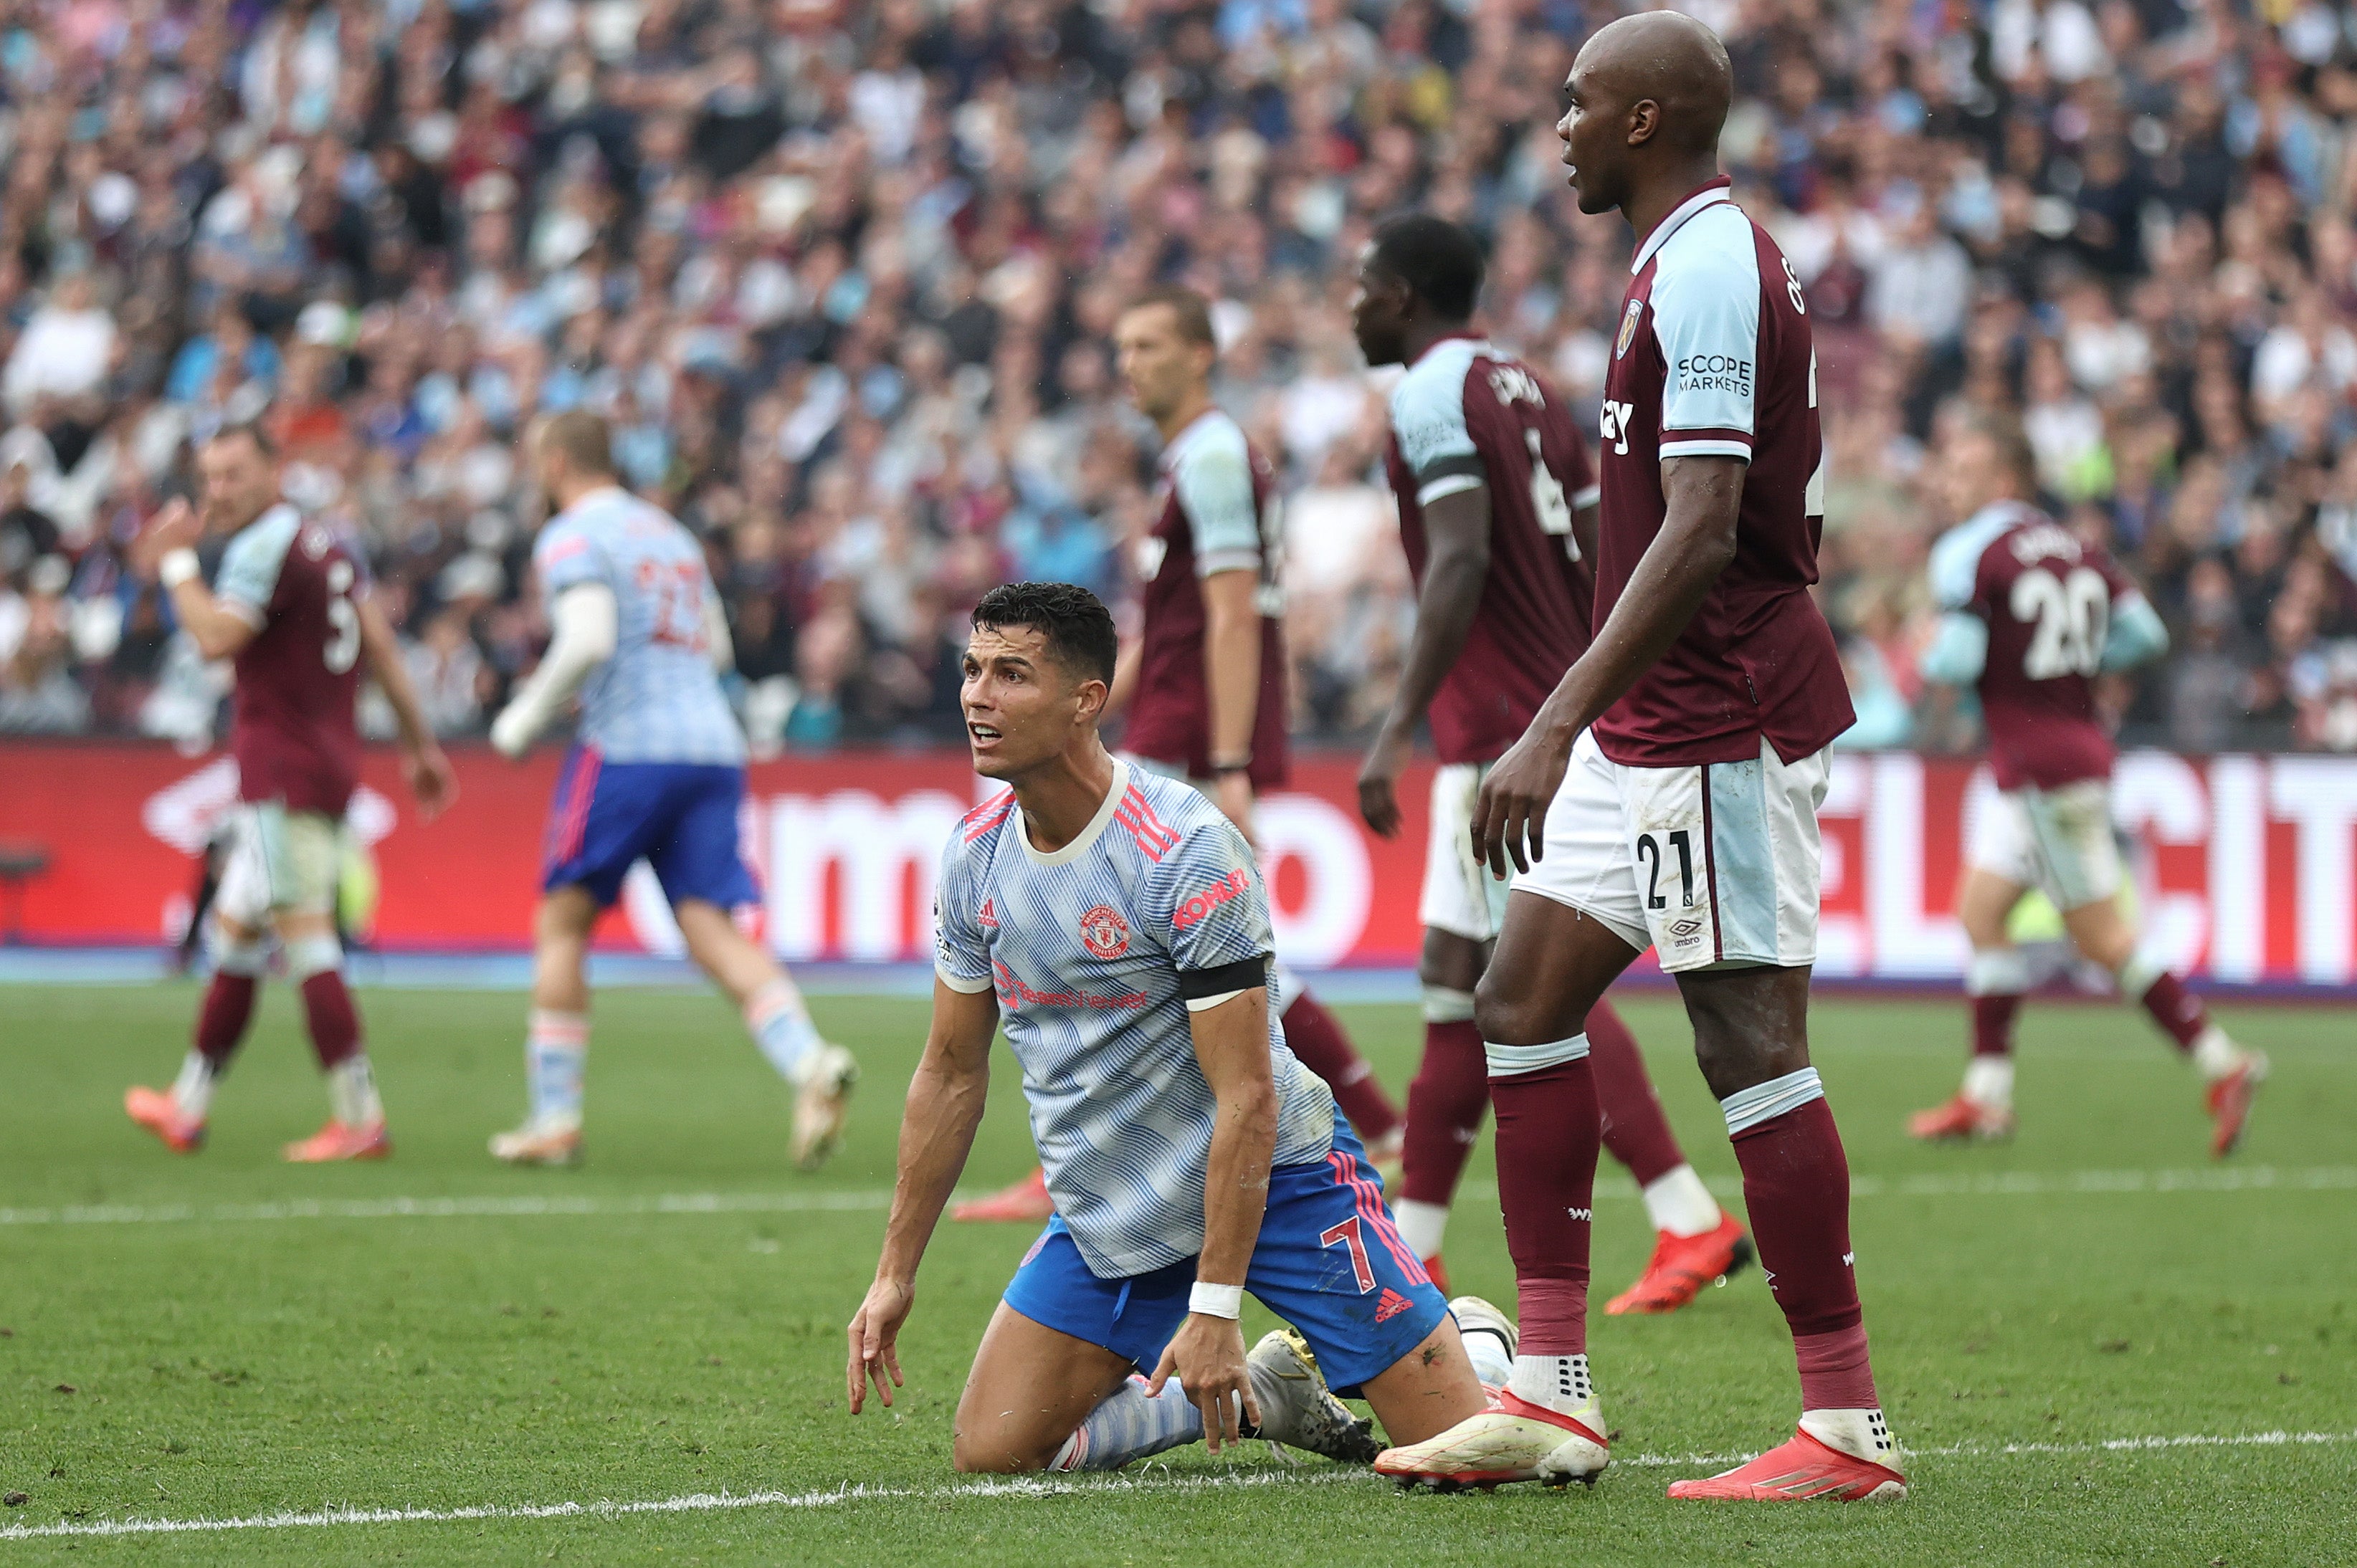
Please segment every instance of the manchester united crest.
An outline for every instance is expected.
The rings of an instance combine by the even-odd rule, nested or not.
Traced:
[[[1098,960],[1110,960],[1126,953],[1129,944],[1129,929],[1124,917],[1112,907],[1101,904],[1087,910],[1080,918],[1080,933],[1085,950]]]
[[[1624,357],[1633,339],[1645,303],[1641,299],[1631,299],[1628,302],[1614,349],[1614,359],[1617,360]]]

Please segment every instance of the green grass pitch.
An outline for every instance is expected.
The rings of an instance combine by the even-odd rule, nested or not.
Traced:
[[[867,1075],[848,1145],[822,1176],[798,1177],[782,1160],[786,1094],[710,995],[641,992],[601,998],[590,1072],[589,1164],[576,1172],[512,1172],[488,1160],[483,1140],[521,1109],[518,996],[375,991],[362,996],[399,1152],[385,1165],[302,1170],[275,1157],[324,1114],[286,991],[274,986],[200,1156],[169,1157],[121,1116],[124,1086],[169,1079],[196,997],[181,986],[0,990],[0,1489],[27,1497],[0,1513],[0,1562],[1167,1563],[2047,1563],[2301,1564],[2357,1561],[2357,1038],[2347,1010],[2230,1010],[2223,1020],[2276,1061],[2244,1154],[2212,1168],[2195,1082],[2132,1012],[2034,1006],[2025,1019],[2018,1142],[1975,1150],[1910,1146],[1900,1118],[1953,1089],[1964,1023],[1954,1003],[1826,1001],[1816,1012],[1816,1047],[1858,1183],[1853,1229],[1882,1393],[1911,1459],[1914,1497],[1897,1507],[1670,1505],[1663,1485],[1782,1438],[1797,1404],[1784,1328],[1755,1270],[1669,1319],[1596,1319],[1591,1339],[1617,1461],[1595,1492],[1415,1498],[1319,1461],[1288,1468],[1254,1444],[1237,1464],[1189,1450],[1138,1475],[1047,1487],[963,1485],[948,1470],[951,1412],[986,1312],[1031,1237],[1023,1228],[943,1227],[921,1276],[897,1412],[843,1413],[844,1328],[873,1266],[900,1096],[922,1034],[921,1003],[821,999],[821,1024],[861,1051]],[[1736,1173],[1674,1002],[1652,996],[1626,1006],[1695,1164],[1727,1195]],[[1458,1287],[1512,1301],[1485,1144],[1450,1241]],[[1608,1166],[1596,1227],[1598,1302],[1632,1278],[1651,1241],[1628,1180]],[[1030,1161],[1015,1074],[1004,1055],[968,1189],[1014,1178]],[[91,1533],[132,1520],[217,1521],[334,1509],[410,1510],[434,1518],[125,1535]],[[1419,1030],[1411,1008],[1343,1010],[1388,1083],[1405,1083]]]

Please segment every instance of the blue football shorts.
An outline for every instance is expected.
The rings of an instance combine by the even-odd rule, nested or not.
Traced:
[[[1335,1391],[1351,1393],[1415,1349],[1448,1313],[1446,1302],[1397,1230],[1362,1148],[1337,1111],[1332,1153],[1323,1162],[1279,1166],[1271,1172],[1267,1208],[1244,1285],[1257,1300],[1303,1333]],[[1150,1372],[1186,1316],[1197,1265],[1192,1258],[1143,1274],[1105,1280],[1092,1273],[1059,1215],[1033,1245],[1003,1295],[1008,1306],[1039,1324],[1109,1349]]]
[[[576,746],[565,761],[551,808],[544,842],[543,888],[580,886],[603,908],[613,904],[630,866],[642,857],[650,864],[671,904],[699,898],[728,910],[759,901],[759,890],[739,850],[738,811],[746,790],[743,768],[725,765],[607,762],[594,747]]]

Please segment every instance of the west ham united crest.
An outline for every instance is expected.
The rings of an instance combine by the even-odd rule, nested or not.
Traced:
[[[1111,960],[1126,952],[1129,943],[1129,930],[1124,917],[1109,905],[1099,905],[1090,908],[1080,918],[1080,935],[1088,953],[1100,960]]]
[[[1628,303],[1614,349],[1614,359],[1618,360],[1623,357],[1632,342],[1643,307],[1642,299],[1631,299]]]

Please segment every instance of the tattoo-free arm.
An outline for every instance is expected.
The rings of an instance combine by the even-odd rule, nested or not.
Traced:
[[[207,660],[234,658],[262,629],[260,623],[215,596],[199,578],[187,579],[169,589],[176,618]]]
[[[1260,687],[1263,631],[1257,601],[1258,575],[1248,570],[1220,571],[1200,580],[1206,612],[1205,657],[1211,758],[1215,765],[1250,756],[1253,746]]]
[[[1748,463],[1723,455],[1667,458],[1660,467],[1666,507],[1664,520],[1590,647],[1567,671],[1525,733],[1484,782],[1475,813],[1473,838],[1476,854],[1502,877],[1509,858],[1523,872],[1540,856],[1546,810],[1563,777],[1574,740],[1666,652],[1683,632],[1736,553],[1738,522]]]

